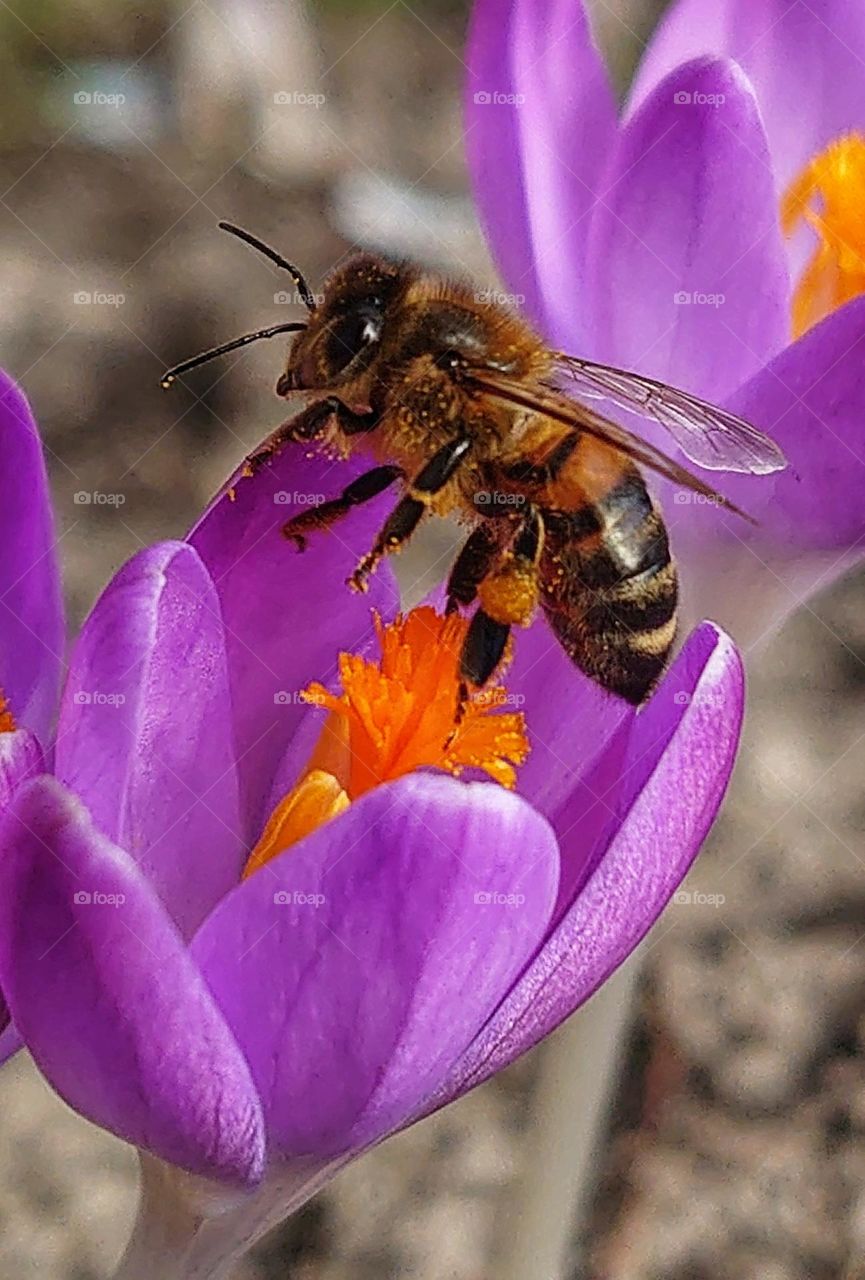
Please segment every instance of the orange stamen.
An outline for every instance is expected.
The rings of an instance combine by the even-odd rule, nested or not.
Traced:
[[[529,749],[522,712],[499,712],[509,699],[501,686],[475,693],[458,711],[459,657],[468,623],[457,615],[442,617],[425,605],[386,625],[374,617],[382,657],[377,662],[344,652],[338,659],[342,694],[333,695],[316,681],[305,692],[311,704],[327,708],[330,713],[300,783],[278,804],[247,864],[245,874],[250,874],[374,787],[423,767],[439,768],[457,777],[467,768],[479,770],[511,790],[516,784],[516,767],[525,760]]]
[[[837,139],[811,161],[789,187],[781,204],[782,229],[790,237],[804,220],[816,233],[819,243],[798,284],[793,298],[793,327],[796,338],[837,308],[865,291],[865,136],[853,133]]]
[[[8,701],[4,693],[0,689],[0,733],[9,732],[14,732],[18,729]]]

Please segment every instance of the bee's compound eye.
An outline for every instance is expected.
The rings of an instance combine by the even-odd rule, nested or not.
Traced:
[[[382,314],[371,302],[359,305],[337,320],[330,332],[328,342],[328,354],[329,362],[335,371],[342,371],[366,348],[380,340],[382,327]]]

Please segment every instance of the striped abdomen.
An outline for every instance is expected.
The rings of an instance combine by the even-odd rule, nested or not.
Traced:
[[[664,525],[636,468],[627,463],[607,493],[574,510],[544,510],[545,540],[541,569],[543,607],[554,632],[576,665],[605,688],[636,704],[645,700],[665,668],[676,633],[677,577]]]

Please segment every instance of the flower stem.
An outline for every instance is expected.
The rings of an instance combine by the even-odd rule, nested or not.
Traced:
[[[633,1012],[635,984],[640,971],[640,952],[636,953],[602,989],[542,1046],[540,1069],[532,1100],[531,1121],[520,1171],[501,1204],[495,1263],[496,1280],[563,1280],[573,1272],[568,1257],[572,1240],[582,1240],[585,1219],[595,1185],[601,1139]],[[576,1274],[590,1274],[586,1258],[579,1258]]]
[[[126,1250],[115,1273],[114,1280],[226,1280],[235,1264],[271,1229],[297,1210],[347,1162],[344,1157],[326,1166],[302,1162],[274,1170],[256,1191],[229,1199],[221,1189],[142,1154],[138,1216]]]

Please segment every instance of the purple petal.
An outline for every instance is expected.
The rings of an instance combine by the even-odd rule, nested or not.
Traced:
[[[753,91],[738,67],[725,61],[703,61],[682,66],[657,86],[638,114],[623,130],[607,176],[609,188],[594,218],[590,248],[592,307],[602,359],[691,389],[711,400],[733,389],[787,343],[789,294],[785,249],[782,241],[766,141]]]
[[[139,553],[116,575],[95,606],[75,646],[61,708],[56,753],[56,775],[85,801],[102,833],[129,852],[159,894],[182,933],[189,936],[220,897],[238,883],[246,852],[240,816],[224,633],[215,588],[195,551],[186,543],[160,544]]]
[[[587,344],[579,323],[588,217],[616,128],[615,104],[605,69],[592,39],[581,0],[480,0],[475,5],[469,39],[466,138],[474,191],[490,243],[508,286],[525,298],[525,308],[551,341]]]
[[[0,687],[8,699],[17,724],[30,729],[46,742],[55,712],[65,633],[54,525],[43,454],[36,424],[23,394],[8,376],[0,370],[0,435],[3,473],[7,478],[0,515],[0,638]]]
[[[608,693],[582,674],[574,665],[544,620],[540,618],[527,632],[517,631],[514,637],[514,661],[503,677],[512,706],[525,714],[531,751],[519,773],[518,792],[551,821],[561,805],[622,725],[632,719],[635,711],[623,700]]]
[[[246,1063],[177,931],[133,862],[96,831],[82,805],[51,778],[29,782],[1,823],[0,980],[17,1027],[40,1068],[60,1095],[85,1117],[132,1143],[186,1170],[229,1181],[254,1184],[263,1173],[264,1139],[260,1105]]]
[[[433,775],[414,774],[369,793],[342,815],[250,878],[218,907],[194,940],[191,949],[244,1049],[264,1100],[271,1141],[284,1157],[337,1154],[369,1145],[402,1123],[438,1086],[522,970],[544,934],[557,891],[558,853],[551,829],[524,801],[491,784],[467,784]]]
[[[392,493],[355,510],[332,530],[310,539],[309,549],[302,555],[281,536],[281,526],[294,512],[306,509],[319,497],[333,498],[370,463],[363,459],[335,463],[317,454],[309,458],[298,446],[284,450],[271,467],[238,482],[234,503],[225,494],[218,498],[189,536],[216,583],[226,630],[238,756],[245,810],[249,819],[248,838],[255,840],[266,817],[265,806],[276,770],[306,708],[297,695],[314,679],[327,683],[335,671],[339,650],[356,651],[371,630],[371,609],[390,615],[398,606],[398,594],[389,569],[383,564],[374,576],[368,596],[358,596],[345,586],[346,579],[367,550],[396,499]]]
[[[865,8],[854,0],[822,0],[818,3],[790,0],[717,0],[708,6],[704,0],[681,0],[669,8],[648,50],[635,85],[633,101],[640,101],[666,73],[683,61],[704,54],[727,55],[741,64],[755,88],[768,138],[779,191],[783,191],[812,156],[841,134],[865,127],[865,78],[862,59],[865,46]]]
[[[738,744],[743,706],[743,680],[740,657],[727,637],[707,623],[691,639],[651,703],[636,717],[622,784],[620,826],[568,912],[491,1021],[458,1064],[436,1101],[437,1106],[487,1078],[539,1041],[587,999],[625,959],[651,927],[690,866],[714,818],[728,782]],[[560,833],[563,840],[580,839],[579,827]]]
[[[686,617],[711,615],[730,627],[742,642],[757,640],[819,588],[827,585],[863,557],[865,546],[865,300],[858,299],[833,314],[779,356],[731,398],[728,404],[778,441],[790,462],[786,471],[767,477],[718,476],[718,487],[757,521],[755,526],[664,485],[664,505],[675,551],[682,563],[683,602]]]
[[[22,784],[43,771],[45,766],[42,750],[36,738],[25,729],[0,734],[0,816],[5,811],[18,789]]]

